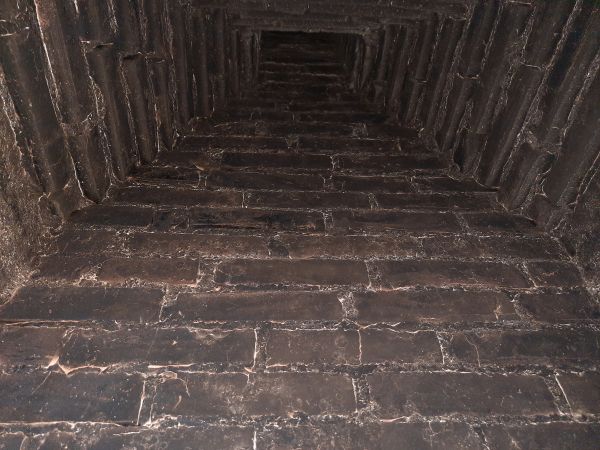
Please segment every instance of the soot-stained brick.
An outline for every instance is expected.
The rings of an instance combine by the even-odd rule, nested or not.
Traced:
[[[409,416],[413,414],[432,416],[454,414],[464,414],[470,416],[489,416],[509,414],[529,416],[554,414],[556,410],[551,393],[541,377],[525,375],[484,375],[469,373],[377,373],[367,377],[371,390],[371,396],[380,408],[379,415],[386,419]]]
[[[271,373],[254,375],[238,374],[183,374],[174,379],[165,381],[159,385],[157,394],[154,400],[154,411],[156,415],[165,414],[202,417],[263,416],[286,416],[296,412],[307,414],[348,414],[354,410],[355,404],[352,382],[346,375],[331,375],[316,373]]]

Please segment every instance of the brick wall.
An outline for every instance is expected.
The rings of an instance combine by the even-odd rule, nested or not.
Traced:
[[[112,184],[121,181],[137,166],[153,160],[158,151],[171,149],[179,133],[193,116],[208,116],[225,104],[226,97],[239,95],[239,73],[251,73],[253,69],[231,62],[242,58],[235,51],[241,34],[232,34],[223,10],[192,9],[183,2],[120,0],[107,1],[3,0],[0,4],[0,55],[3,71],[0,80],[2,95],[3,164],[8,164],[14,173],[22,172],[24,179],[13,182],[8,169],[3,171],[3,226],[7,241],[3,248],[22,261],[38,247],[33,244],[73,211],[90,202],[101,202]],[[24,230],[28,230],[31,246],[14,244],[22,238]],[[5,286],[9,275],[1,275],[0,285]],[[21,212],[7,212],[17,206]],[[37,193],[33,199],[29,191]]]
[[[0,51],[4,73],[2,87],[14,108],[16,120],[8,122],[16,135],[21,159],[30,161],[29,175],[59,220],[89,201],[102,202],[111,183],[124,179],[135,166],[153,160],[158,150],[167,150],[192,117],[208,117],[253,86],[260,58],[260,37],[263,30],[294,30],[335,32],[346,36],[348,78],[355,90],[380,107],[392,121],[414,127],[456,165],[458,174],[472,175],[485,184],[499,188],[500,199],[507,208],[524,213],[558,235],[572,229],[575,206],[595,173],[600,146],[600,111],[595,105],[600,89],[600,12],[596,1],[586,0],[547,1],[543,0],[423,0],[385,4],[375,1],[356,2],[315,0],[310,2],[227,0],[159,1],[129,0],[59,2],[55,0],[2,0]],[[571,246],[585,264],[588,252],[581,244]]]
[[[366,97],[371,98],[401,123],[419,128],[425,137],[458,166],[460,173],[474,176],[483,184],[499,188],[499,198],[506,207],[526,214],[548,230],[571,241],[568,230],[584,228],[591,233],[594,221],[584,205],[576,206],[597,170],[600,151],[600,110],[597,106],[600,89],[600,11],[596,2],[586,0],[552,2],[495,0],[473,2],[466,13],[434,11],[428,17],[380,28],[378,34],[366,36],[359,46],[375,48],[368,52],[376,61],[367,60],[365,50],[356,51],[362,57],[361,66],[374,68],[364,75],[360,85]],[[576,257],[598,278],[597,265],[589,259],[594,251],[579,238],[572,248]],[[573,217],[584,220],[584,224],[572,224]]]

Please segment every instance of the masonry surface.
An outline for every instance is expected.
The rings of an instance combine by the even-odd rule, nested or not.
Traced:
[[[0,448],[413,449],[597,449],[600,441],[600,315],[597,284],[594,162],[581,169],[567,164],[573,178],[563,180],[565,148],[589,159],[599,151],[592,103],[598,84],[598,9],[586,2],[566,2],[552,9],[541,3],[420,1],[389,7],[399,20],[385,24],[377,38],[368,28],[379,21],[349,1],[332,12],[320,1],[306,11],[274,2],[276,12],[243,2],[216,5],[114,1],[107,10],[91,2],[60,14],[53,2],[15,6],[0,41],[6,64],[0,81],[5,120],[0,121],[8,176],[2,186],[7,259],[0,273],[7,281],[0,309]],[[44,42],[55,85],[46,99],[27,100],[41,79],[26,79],[18,64],[35,46],[20,48],[19,27],[35,16],[41,31],[32,37]],[[524,108],[545,76],[565,100],[560,104],[539,94],[533,103],[547,113],[526,120]],[[73,23],[81,20],[83,51],[58,45]],[[74,107],[78,82],[88,86],[90,98]],[[560,65],[576,64],[584,73],[555,74]],[[564,46],[578,48],[574,61],[560,61]],[[199,31],[187,44],[177,24]],[[509,52],[519,43],[526,50],[517,58]],[[572,93],[558,79],[571,78]],[[71,67],[57,67],[67,54]],[[69,148],[71,159],[54,148]],[[104,151],[94,160],[94,144]]]

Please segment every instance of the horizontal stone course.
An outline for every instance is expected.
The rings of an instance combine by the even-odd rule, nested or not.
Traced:
[[[304,191],[316,191],[324,189],[324,180],[322,176],[311,174],[279,173],[264,173],[260,172],[211,170],[206,177],[206,187],[210,189],[228,188],[237,189],[253,189],[276,190],[283,190],[287,192],[295,190]]]
[[[419,364],[441,364],[443,359],[439,342],[435,333],[429,331],[403,332],[391,330],[383,330],[365,329],[359,331],[361,340],[361,362],[366,364],[373,363],[383,363],[387,362],[394,363]]]
[[[358,258],[383,257],[400,257],[413,256],[421,253],[421,247],[419,239],[408,236],[370,236],[356,235],[344,236],[320,235],[316,234],[308,235],[278,234],[275,240],[285,251],[286,255],[292,258],[341,257],[349,258],[354,257]]]
[[[268,333],[266,346],[267,364],[272,366],[298,363],[303,364],[358,364],[360,351],[359,344],[359,335],[358,331],[326,330],[273,330]]]
[[[283,290],[285,291],[220,293],[182,293],[178,295],[174,302],[166,304],[162,310],[162,316],[167,319],[186,321],[270,321],[340,320],[343,316],[342,306],[336,292],[323,292]]]
[[[155,415],[166,414],[180,416],[209,417],[264,416],[286,416],[296,413],[315,415],[328,414],[348,414],[355,410],[355,402],[352,381],[345,375],[331,375],[315,373],[268,373],[252,375],[242,374],[191,374],[179,374],[176,378],[160,383],[153,401],[153,410]]]
[[[318,285],[369,285],[369,280],[365,264],[359,261],[339,260],[234,260],[221,263],[215,268],[215,282],[220,284],[233,285],[265,285],[288,284],[320,286]]]
[[[332,215],[333,223],[333,230],[341,232],[376,232],[399,231],[444,232],[456,232],[461,229],[457,220],[451,213],[443,212],[408,212],[386,211],[334,211]]]
[[[219,206],[242,207],[243,197],[241,192],[223,191],[212,191],[196,189],[174,189],[163,187],[145,187],[130,187],[118,189],[113,192],[109,198],[109,200],[115,203],[125,203],[147,205],[192,206]]]
[[[374,449],[378,450],[391,449],[405,450],[424,449],[460,448],[467,450],[479,450],[484,448],[479,438],[473,428],[466,424],[446,422],[427,422],[423,423],[371,423],[363,425],[345,424],[303,425],[292,427],[279,427],[263,431],[258,434],[258,447],[271,450],[280,449],[291,449],[304,447],[317,448],[325,450],[332,450],[342,448],[351,450]]]
[[[437,194],[415,193],[413,194],[376,194],[375,199],[379,207],[387,209],[430,209],[443,210],[447,209],[470,210],[491,210],[499,208],[497,203],[493,197],[486,194],[481,195],[449,194]]]
[[[345,193],[323,192],[258,192],[253,191],[245,193],[245,204],[249,207],[295,208],[312,209],[336,209],[345,208],[370,209],[370,204],[369,197],[363,193]]]
[[[439,286],[439,287],[456,285],[461,286],[504,287],[525,288],[531,285],[523,272],[511,265],[495,262],[475,262],[436,260],[404,260],[402,261],[378,261],[373,263],[381,278],[382,285],[386,287],[399,287],[420,285],[425,286]]]
[[[449,336],[448,353],[454,360],[480,365],[549,365],[576,362],[596,364],[600,358],[600,333],[590,329],[578,330],[544,329],[535,331],[521,330],[511,330],[455,333]]]
[[[60,353],[60,364],[67,367],[92,366],[107,366],[117,364],[140,364],[148,366],[187,365],[209,363],[252,365],[254,357],[255,337],[254,330],[219,331],[211,330],[197,330],[177,327],[175,328],[131,328],[114,331],[93,330],[77,330],[70,333]]]
[[[586,291],[581,289],[577,290],[557,291],[550,290],[533,293],[525,293],[517,295],[517,302],[520,307],[535,320],[544,322],[557,323],[568,323],[580,320],[591,319],[598,319],[600,316],[600,310]]]
[[[176,285],[191,285],[196,283],[198,271],[198,260],[187,258],[122,258],[111,258],[102,263],[97,275],[99,280],[107,282],[116,283],[124,282],[130,280],[140,280],[157,283],[168,283]]]
[[[482,428],[483,435],[490,449],[498,450],[512,446],[517,446],[524,449],[533,449],[542,448],[550,450],[559,450],[570,448],[581,450],[591,450],[597,448],[597,437],[600,432],[600,425],[596,423],[575,423],[554,422],[525,425],[487,425]]]
[[[517,320],[518,316],[510,299],[506,294],[494,291],[486,291],[451,289],[427,289],[425,290],[404,290],[358,293],[354,294],[353,298],[357,313],[357,320],[364,323],[375,322],[429,322],[433,323],[476,322],[492,322],[504,320]]]
[[[395,374],[382,372],[367,376],[372,400],[378,405],[378,415],[385,420],[419,414],[426,416],[458,414],[483,417],[501,415],[531,416],[542,415],[550,415],[556,413],[552,395],[541,377],[526,375],[484,375],[469,373],[450,373],[446,372],[420,373],[416,372]]]
[[[545,261],[541,262],[531,262],[527,264],[527,269],[534,282],[539,286],[552,286],[569,287],[582,286],[584,282],[578,269],[575,265],[571,263],[550,261]]]
[[[50,366],[58,355],[64,335],[66,331],[64,328],[52,327],[16,327],[2,326],[0,329],[0,366],[4,368],[8,368],[12,366],[32,366],[45,367]]]
[[[157,257],[171,256],[176,257],[192,256],[209,257],[216,255],[224,257],[238,256],[242,255],[256,257],[269,257],[268,243],[266,238],[259,236],[242,236],[218,234],[170,233],[145,233],[141,232],[129,234],[124,244],[125,250],[137,255],[149,255]]]
[[[267,210],[247,208],[241,209],[203,209],[190,209],[189,214],[189,227],[192,231],[208,229],[253,230],[259,231],[264,230],[289,230],[301,232],[323,231],[325,227],[323,214],[319,212],[291,211],[281,210]]]
[[[101,422],[105,421],[126,424],[136,424],[143,390],[143,380],[139,375],[119,374],[102,374],[81,372],[68,376],[61,373],[44,373],[0,375],[0,392],[3,400],[0,409],[0,422],[38,422],[61,421],[83,422],[88,421]]]
[[[535,232],[535,222],[522,216],[517,216],[506,213],[464,213],[462,216],[469,228],[481,232],[491,231],[519,233],[531,233]]]
[[[95,287],[62,286],[58,287],[34,286],[27,286],[18,290],[10,301],[0,307],[0,319],[6,321],[89,321],[93,320],[106,321],[154,322],[158,320],[164,293],[159,289],[135,288]]]

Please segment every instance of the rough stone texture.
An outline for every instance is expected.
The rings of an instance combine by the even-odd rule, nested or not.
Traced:
[[[576,424],[555,422],[520,426],[512,426],[508,427],[500,425],[483,427],[483,433],[490,449],[504,449],[517,448],[531,450],[541,448],[552,450],[569,448],[585,450],[597,448],[597,438],[600,431],[597,424]]]
[[[351,379],[344,375],[331,375],[308,373],[262,374],[251,376],[244,374],[195,374],[191,373],[159,384],[156,396],[153,400],[154,407],[153,411],[157,416],[164,414],[199,417],[263,416],[267,415],[284,416],[297,412],[311,415],[332,414],[349,414],[355,409],[355,401]]]
[[[89,421],[99,422],[104,421],[127,424],[136,424],[144,382],[139,375],[113,374],[98,374],[81,372],[68,377],[61,373],[42,373],[2,375],[2,393],[3,403],[0,409],[0,421],[5,422]],[[61,400],[70,399],[65,403]],[[94,407],[90,408],[91,403]]]
[[[557,376],[562,389],[565,391],[565,395],[574,414],[579,415],[594,415],[600,413],[600,397],[599,393],[600,379],[600,374],[596,372],[591,373],[573,374],[568,374]]]
[[[155,131],[159,129],[164,140],[160,144],[161,149],[171,149],[175,133],[184,129],[195,111],[200,116],[200,106],[193,105],[192,84],[187,77],[192,58],[185,50],[188,34],[193,34],[183,17],[189,8],[177,2],[149,2],[147,6],[126,0],[120,0],[111,5],[85,1],[67,2],[14,1],[8,0],[3,3],[2,28],[0,41],[3,69],[0,75],[0,136],[2,180],[0,184],[1,244],[5,256],[0,264],[0,299],[4,300],[15,286],[27,276],[33,256],[42,252],[41,241],[71,213],[88,203],[105,200],[109,186],[124,178],[135,166],[152,161],[159,149]],[[228,22],[220,28],[210,30],[211,39],[229,33]],[[221,9],[203,11],[208,17],[223,15]],[[211,58],[204,68],[213,71],[219,64]],[[219,52],[229,54],[230,46],[222,46]],[[169,15],[165,3],[173,4]],[[172,75],[178,83],[169,82]]]
[[[10,295],[11,291],[26,279],[30,271],[30,260],[43,249],[42,237],[48,232],[45,223],[56,223],[56,218],[52,218],[50,206],[40,199],[42,191],[32,170],[31,163],[25,164],[24,156],[17,145],[15,135],[18,131],[14,110],[4,83],[4,77],[0,74],[0,97],[2,109],[0,111],[0,170],[2,174],[0,178],[0,246],[2,253],[0,260],[0,301],[6,300]]]
[[[378,415],[385,419],[420,414],[427,416],[440,414],[444,415],[461,414],[468,416],[491,416],[504,414],[522,416],[549,415],[556,411],[552,396],[542,378],[523,375],[483,375],[464,373],[407,373],[399,374],[377,373],[367,377],[373,400],[379,408]]]
[[[144,1],[114,0],[110,2],[7,2],[8,20],[0,20],[0,45],[8,56],[8,88],[2,91],[8,133],[9,163],[8,221],[26,220],[9,238],[17,244],[55,224],[41,217],[39,204],[69,220],[39,255],[32,278],[0,305],[0,358],[1,370],[0,445],[16,448],[382,448],[439,449],[594,448],[598,441],[598,303],[592,279],[594,257],[580,270],[581,257],[596,235],[560,225],[571,237],[561,240],[545,232],[572,207],[595,152],[595,13],[589,2],[421,0],[401,3],[311,1],[310,5],[278,0],[264,4],[242,0]],[[594,217],[580,211],[594,204],[593,188],[576,207],[583,231]],[[39,61],[40,78],[12,61]],[[339,32],[335,34],[280,33],[284,29]],[[67,215],[89,200],[104,202]],[[514,209],[531,202],[517,214],[504,210],[498,200]],[[12,189],[36,180],[22,195]],[[32,99],[30,86],[47,87]]]

